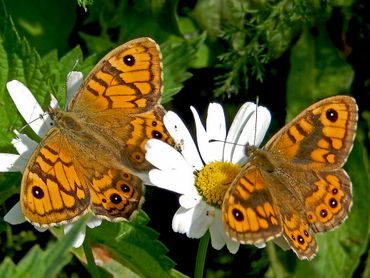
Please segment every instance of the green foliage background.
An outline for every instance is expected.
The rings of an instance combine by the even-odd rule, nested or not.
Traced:
[[[163,102],[165,107],[178,113],[191,126],[190,104],[204,114],[210,101],[222,103],[230,121],[242,103],[255,100],[258,94],[260,103],[269,108],[274,118],[269,132],[274,132],[310,104],[325,97],[338,94],[349,94],[355,97],[360,109],[358,133],[353,151],[345,167],[353,181],[353,207],[346,222],[336,230],[318,236],[319,253],[312,262],[299,261],[291,251],[285,252],[272,244],[260,250],[252,246],[242,246],[236,255],[230,255],[227,250],[216,251],[209,247],[204,274],[208,277],[248,276],[285,277],[370,277],[369,231],[370,209],[369,127],[370,123],[370,6],[367,0],[279,0],[274,1],[258,0],[245,1],[227,0],[140,0],[136,1],[110,0],[66,0],[53,1],[1,0],[0,8],[0,152],[16,153],[9,141],[14,137],[12,131],[25,125],[6,91],[6,81],[18,79],[27,85],[45,109],[48,105],[51,92],[63,103],[66,74],[73,69],[88,73],[103,55],[113,48],[133,38],[151,36],[161,45],[164,67],[165,91]],[[171,228],[172,217],[178,206],[176,194],[149,187],[143,211],[132,223],[104,223],[100,227],[87,231],[87,241],[102,261],[101,266],[94,270],[87,268],[83,249],[70,248],[72,240],[87,219],[82,219],[68,236],[62,236],[62,231],[58,229],[43,233],[36,232],[30,224],[11,226],[0,219],[0,277],[29,277],[85,275],[91,272],[101,276],[155,276],[159,277],[193,275],[198,241],[173,232]],[[4,215],[19,200],[20,174],[2,173],[0,177],[0,216]],[[26,133],[33,135],[26,127]]]

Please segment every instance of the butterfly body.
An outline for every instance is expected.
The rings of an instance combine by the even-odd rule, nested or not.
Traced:
[[[353,98],[345,96],[337,96],[325,99],[309,107],[273,136],[262,149],[252,146],[246,146],[246,154],[249,159],[227,192],[222,206],[224,226],[231,238],[242,243],[254,244],[263,242],[283,236],[284,238],[300,259],[312,259],[318,249],[315,239],[315,233],[327,231],[337,226],[346,219],[352,203],[351,182],[346,172],[341,168],[345,162],[352,147],[357,123],[357,106]]]
[[[76,160],[82,156],[88,162],[94,163],[99,160],[99,163],[104,164],[108,167],[110,165],[114,165],[118,169],[123,169],[127,170],[128,166],[124,164],[124,160],[121,156],[121,151],[125,148],[120,137],[116,137],[112,134],[112,130],[95,124],[93,119],[82,113],[71,111],[65,111],[58,109],[53,109],[48,111],[54,123],[54,127],[61,135],[61,139],[68,148],[70,148],[72,153],[77,154],[72,160]],[[121,125],[118,121],[117,126]]]
[[[156,138],[172,144],[172,140],[165,129],[162,119],[165,111],[159,103],[162,91],[162,70],[159,46],[151,38],[140,38],[119,46],[106,55],[95,67],[67,106],[66,111],[58,109],[50,109],[49,113],[55,125],[50,129],[30,158],[23,173],[21,189],[21,208],[27,220],[37,226],[45,227],[72,222],[87,212],[91,212],[97,216],[112,221],[130,220],[143,203],[143,181],[134,174],[149,170],[151,166],[145,159],[145,142],[151,138]]]

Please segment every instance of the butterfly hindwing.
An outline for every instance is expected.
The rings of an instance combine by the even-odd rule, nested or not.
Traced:
[[[91,181],[91,185],[90,189],[91,193],[91,209],[96,216],[112,221],[118,221],[131,219],[135,212],[140,208],[144,200],[143,193],[144,195],[144,189],[143,182],[136,176],[127,171],[121,170],[114,170],[110,169],[103,173],[96,173]]]

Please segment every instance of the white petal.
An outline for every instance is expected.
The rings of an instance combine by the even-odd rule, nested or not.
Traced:
[[[9,93],[15,104],[18,110],[26,122],[31,127],[33,131],[41,137],[45,135],[48,130],[50,126],[51,121],[49,117],[45,117],[44,118],[45,114],[41,107],[30,91],[25,85],[20,82],[16,80],[12,80],[6,84]]]
[[[81,72],[75,71],[71,71],[73,72],[69,72],[67,76],[67,96],[66,107],[67,107],[73,97],[81,86],[83,82],[83,75]]]
[[[205,234],[201,229],[202,229],[200,222],[207,221],[206,216],[206,210],[207,206],[204,201],[199,203],[193,208],[187,209],[180,207],[173,217],[172,227],[175,232],[184,233],[190,238],[199,238]]]
[[[13,225],[24,223],[26,220],[22,212],[20,204],[20,201],[18,201],[8,212],[4,217],[4,221],[5,221]]]
[[[189,172],[181,171],[163,171],[156,169],[154,169],[149,171],[149,179],[152,184],[158,187],[175,192],[180,194],[184,194],[193,195],[197,194],[196,188],[194,186],[194,177],[193,173]]]
[[[222,221],[221,214],[221,210],[217,209],[216,208],[215,213],[214,221],[210,228],[211,242],[211,244],[214,249],[219,250],[226,244],[227,247],[230,252],[230,253],[234,254],[238,251],[239,247],[240,244],[230,239],[225,232]]]
[[[206,127],[208,138],[210,140],[214,140],[213,142],[209,142],[209,151],[213,154],[209,161],[219,160],[223,160],[223,153],[226,136],[226,122],[224,113],[223,109],[221,105],[215,103],[211,103],[208,109]]]
[[[187,163],[182,155],[176,150],[167,144],[162,141],[155,139],[151,139],[146,143],[145,148],[146,152],[145,159],[157,168],[165,171],[168,170],[184,169],[185,170],[192,171],[192,167]]]
[[[0,172],[21,172],[23,169],[22,165],[20,165],[19,161],[21,161],[20,156],[20,155],[4,153],[0,153]]]
[[[196,169],[200,169],[204,166],[200,157],[197,149],[190,133],[183,122],[178,116],[178,115],[171,111],[170,111],[165,114],[163,120],[166,128],[171,136],[174,140],[177,145],[181,147],[181,152],[185,159],[189,165],[193,166],[194,170]]]
[[[221,105],[216,103],[211,103],[208,108],[206,124],[206,127],[207,133],[211,139],[224,140],[226,137],[226,123],[223,109]]]
[[[197,112],[194,108],[195,107],[190,107],[191,111],[192,111],[196,127],[196,133],[197,139],[198,149],[204,162],[207,163],[211,161],[209,157],[208,156],[212,154],[211,153],[208,149],[208,145],[209,141],[206,131],[202,124],[199,116]]]
[[[236,145],[245,125],[250,119],[252,115],[255,110],[255,104],[248,102],[243,104],[241,108],[238,111],[232,123],[226,138],[226,142],[224,152],[224,161],[232,161],[232,156],[233,158],[235,152],[240,152],[240,149],[244,153],[245,145],[240,146]]]
[[[180,207],[176,212],[173,218],[172,223],[172,227],[173,231],[180,233],[187,233],[191,224],[192,218],[191,219],[192,212],[194,209],[195,208],[187,209]]]
[[[90,228],[92,229],[101,225],[102,221],[103,220],[94,216],[92,216],[88,221],[86,225]]]
[[[49,103],[50,108],[56,109],[57,107],[59,110],[59,104],[56,98],[53,94],[50,94],[51,99],[50,101],[50,105]]]
[[[209,231],[210,231],[211,240],[211,244],[214,249],[219,250],[225,245],[225,241],[223,235],[222,236],[223,226],[221,222],[221,218],[220,213],[216,212],[220,210],[215,210],[215,217],[214,221],[210,227]]]
[[[235,254],[236,254],[239,249],[240,244],[238,242],[234,241],[225,234],[225,238],[226,246],[230,253]]]
[[[256,120],[256,115],[255,110],[252,114],[251,117],[244,127],[241,134],[236,143],[237,143],[234,153],[232,157],[232,162],[242,164],[244,164],[247,159],[245,155],[245,147],[248,143],[248,145],[254,145],[259,146],[263,139],[266,133],[271,120],[271,116],[269,111],[265,107],[259,106],[257,112],[257,123]]]
[[[179,201],[180,205],[186,209],[189,209],[195,207],[202,199],[202,197],[198,195],[181,195],[179,199]]]
[[[190,238],[201,238],[208,230],[213,221],[212,212],[213,208],[212,208],[208,206],[208,209],[201,214],[200,217],[193,219],[189,231],[187,235]]]
[[[258,243],[254,244],[254,246],[260,249],[265,248],[266,247],[266,243],[264,242],[260,243]]]
[[[73,247],[75,248],[79,248],[83,243],[85,238],[86,232],[86,226],[83,226],[79,233],[77,235],[72,244]],[[64,231],[65,235],[69,233],[73,226],[73,222],[72,224],[68,224],[64,225]]]
[[[35,226],[33,227],[39,232],[44,232],[49,229],[45,227],[41,227]]]
[[[226,137],[222,137],[222,131],[220,131],[225,125],[225,121],[222,108],[220,105],[214,104],[209,106],[208,112],[211,114],[207,116],[207,132],[201,122],[199,115],[194,107],[190,107],[195,121],[196,128],[196,132],[198,147],[200,153],[204,162],[207,163],[217,160],[222,160],[223,142],[215,141],[210,143],[210,140],[219,140],[224,141]],[[208,134],[208,129],[210,129],[210,134]],[[210,118],[213,117],[213,119]]]
[[[13,139],[11,142],[16,149],[19,154],[25,158],[27,158],[28,159],[37,147],[38,143],[31,139],[26,135],[18,132],[15,129],[14,132],[16,134],[17,138]]]

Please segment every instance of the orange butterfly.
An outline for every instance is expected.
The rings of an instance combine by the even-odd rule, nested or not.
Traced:
[[[49,109],[49,113],[54,121],[54,126],[49,130],[32,155],[25,168],[21,186],[21,207],[25,218],[35,226],[45,227],[72,222],[82,215],[90,211],[97,216],[112,221],[130,219],[142,204],[144,189],[142,180],[134,174],[148,171],[152,167],[145,159],[144,144],[151,138],[156,138],[172,144],[172,140],[165,129],[162,119],[165,111],[159,103],[163,88],[161,56],[159,47],[151,38],[140,38],[123,44],[106,55],[94,68],[76,94],[68,104],[66,111],[58,109]]]
[[[273,136],[262,149],[252,146],[246,146],[246,153],[249,159],[228,190],[224,199],[222,209],[223,220],[225,229],[231,238],[241,243],[258,244],[282,235],[300,259],[312,259],[318,249],[315,239],[316,233],[333,229],[346,219],[352,203],[351,182],[346,172],[342,168],[352,148],[357,126],[358,110],[354,99],[347,96],[335,96],[318,102],[305,110]]]

